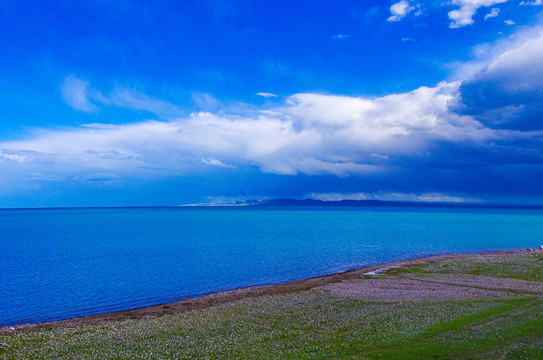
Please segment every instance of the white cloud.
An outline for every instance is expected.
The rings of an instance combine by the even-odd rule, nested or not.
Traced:
[[[332,39],[336,40],[343,39],[347,39],[349,36],[349,34],[335,34],[337,35],[332,35]]]
[[[527,6],[538,6],[543,5],[543,0],[535,0],[531,1],[522,1],[521,0],[520,5]]]
[[[516,52],[520,48],[525,49],[530,46],[531,42],[536,41],[542,36],[543,24],[539,24],[541,25],[529,28],[521,28],[515,32],[514,36],[503,37],[499,39],[494,43],[485,43],[478,45],[473,48],[473,52],[474,58],[470,61],[455,64],[456,70],[451,77],[454,81],[459,81],[468,80],[472,78],[498,59],[502,58],[512,51]],[[531,67],[525,67],[526,70],[530,70]],[[538,51],[537,47],[534,51]]]
[[[392,22],[400,21],[402,19],[408,14],[416,9],[414,8],[416,7],[411,6],[407,0],[402,0],[397,3],[393,4],[390,8],[390,11],[392,15],[387,19],[387,21]]]
[[[509,0],[452,0],[452,4],[457,5],[460,7],[459,9],[450,11],[448,14],[450,20],[452,20],[449,26],[452,28],[457,28],[464,27],[468,25],[472,25],[474,22],[473,17],[479,8],[484,7],[488,7],[496,4],[503,3],[507,2]]]
[[[82,127],[91,128],[105,129],[109,128],[113,128],[117,125],[112,124],[98,123],[90,123],[88,124],[83,124],[81,125]]]
[[[513,20],[509,19],[507,20],[505,20],[504,23],[506,23],[508,25],[514,25],[516,24]]]
[[[28,157],[21,153],[12,153],[8,152],[0,151],[0,161],[5,161],[16,162],[20,163],[24,162],[27,158]]]
[[[194,103],[198,106],[201,111],[215,111],[219,109],[221,105],[220,101],[211,95],[207,93],[203,93],[195,92],[193,93],[192,94],[192,99]]]
[[[490,18],[497,17],[499,14],[500,9],[498,8],[492,8],[490,12],[486,15],[484,19],[485,21]]]
[[[62,99],[70,106],[76,110],[91,113],[95,112],[99,110],[98,104],[108,106],[112,106],[129,109],[150,112],[162,118],[172,118],[180,116],[183,112],[181,108],[168,102],[155,98],[153,98],[139,92],[124,87],[116,86],[107,96],[96,90],[91,88],[88,82],[80,79],[72,75],[66,78],[62,86]]]
[[[488,63],[486,71],[495,71],[499,69],[515,69],[516,73],[515,78],[524,71],[528,76],[537,77],[541,82],[541,74],[543,71],[543,63],[540,61],[543,55],[543,28],[527,35],[526,38],[522,38],[518,41],[512,43],[499,54],[495,55]]]
[[[477,198],[460,196],[453,196],[436,192],[430,193],[423,193],[419,194],[407,193],[386,193],[378,194],[374,197],[379,200],[392,201],[420,202],[430,202],[437,203],[435,202],[460,203],[474,203],[481,202],[481,200]]]
[[[88,113],[92,113],[98,111],[98,107],[91,102],[91,94],[89,88],[89,83],[85,81],[79,79],[73,76],[68,76],[65,80],[61,88],[62,96],[63,101],[71,107],[76,110],[81,111]]]
[[[212,158],[208,158],[210,159],[201,159],[202,163],[209,165],[217,166],[227,168],[235,168],[235,166],[230,165],[223,162],[219,160]]]
[[[144,94],[122,87],[117,87],[107,96],[102,96],[104,95],[97,96],[97,101],[99,101],[103,104],[113,106],[130,109],[150,112],[159,116],[159,117],[170,118],[178,116],[183,112],[179,107],[163,100],[150,97]]]
[[[420,194],[392,192],[394,193],[313,193],[305,195],[307,198],[311,198],[316,200],[329,201],[354,200],[374,200],[389,201],[412,202],[427,202],[434,203],[438,202],[457,203],[474,203],[481,202],[481,200],[473,197],[455,196],[435,192],[431,193],[422,193]]]
[[[371,194],[361,193],[310,193],[305,196],[305,198],[309,198],[317,200],[326,201],[331,201],[352,200],[366,200],[373,199]]]
[[[273,97],[278,97],[278,96],[272,93],[262,92],[259,92],[255,93],[255,95],[264,97],[268,98]]]
[[[322,134],[329,136],[341,134],[343,140],[334,145],[344,147],[350,146],[371,149],[373,153],[393,154],[397,151],[402,154],[416,153],[419,149],[424,148],[430,138],[454,140],[467,139],[475,140],[488,135],[468,118],[456,117],[448,112],[448,102],[452,100],[458,85],[457,83],[442,83],[433,88],[424,87],[405,93],[390,95],[374,99],[314,94],[297,94],[288,98],[291,106],[284,110],[293,121],[293,126],[297,129],[320,129]]]
[[[422,87],[410,92],[380,97],[375,99],[305,93],[292,95],[280,106],[259,114],[233,115],[219,115],[206,112],[195,113],[189,117],[170,121],[148,121],[124,125],[94,124],[68,130],[42,132],[29,140],[0,143],[4,161],[17,160],[17,156],[27,156],[25,162],[30,162],[42,173],[63,171],[69,173],[81,171],[94,171],[110,173],[127,173],[164,172],[180,174],[191,174],[204,171],[201,163],[223,167],[256,167],[264,172],[278,174],[333,174],[341,177],[356,174],[372,174],[389,171],[389,159],[397,157],[417,157],[426,154],[435,142],[453,142],[464,141],[474,143],[499,138],[498,134],[484,128],[467,116],[452,114],[448,111],[448,103],[453,97],[458,85],[454,83],[443,83],[434,88]]]

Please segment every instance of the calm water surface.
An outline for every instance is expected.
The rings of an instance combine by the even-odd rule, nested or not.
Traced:
[[[267,209],[231,208],[148,208],[144,209],[78,209],[0,210],[0,326],[59,319],[132,308],[173,301],[200,294],[252,285],[277,283],[331,273],[378,263],[440,253],[522,248],[539,246],[543,241],[543,210],[519,210],[336,208]]]

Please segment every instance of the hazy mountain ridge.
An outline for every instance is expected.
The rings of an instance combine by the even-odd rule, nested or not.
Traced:
[[[328,201],[312,199],[302,199],[276,198],[274,199],[266,199],[244,200],[217,202],[209,204],[197,204],[200,206],[240,206],[263,207],[407,207],[430,208],[492,208],[515,209],[543,209],[543,206],[527,205],[496,204],[484,203],[459,203],[437,202],[420,202],[398,201],[366,200],[346,200]]]

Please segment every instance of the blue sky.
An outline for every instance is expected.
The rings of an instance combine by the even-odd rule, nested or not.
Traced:
[[[543,2],[506,0],[280,1],[69,1],[6,1],[0,4],[0,203],[0,207],[163,205],[278,197],[329,199],[369,199],[543,204]]]

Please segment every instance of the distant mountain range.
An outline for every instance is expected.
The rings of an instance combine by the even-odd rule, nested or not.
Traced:
[[[218,202],[210,204],[197,204],[200,206],[240,206],[263,207],[406,207],[429,208],[492,208],[515,209],[543,209],[543,206],[531,205],[492,204],[486,203],[458,203],[436,202],[422,202],[367,200],[349,200],[327,201],[312,199],[298,199],[278,198],[276,199],[270,199],[248,200],[225,202]]]

